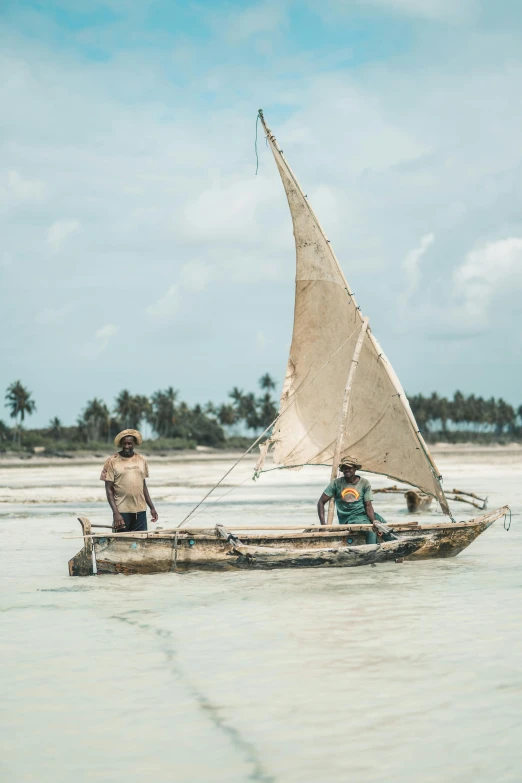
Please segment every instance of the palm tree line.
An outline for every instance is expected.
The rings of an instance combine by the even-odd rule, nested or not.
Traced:
[[[183,442],[192,445],[222,446],[230,436],[256,432],[265,429],[277,416],[277,406],[272,394],[276,387],[275,382],[267,372],[258,380],[261,391],[259,396],[251,392],[246,393],[236,387],[229,393],[229,402],[219,405],[209,402],[203,406],[199,404],[192,406],[179,399],[179,392],[172,387],[154,392],[151,396],[133,394],[125,389],[118,394],[111,409],[104,400],[96,397],[88,401],[73,427],[65,427],[57,416],[52,418],[47,428],[35,431],[56,441],[77,439],[86,444],[108,442],[122,429],[138,429],[146,422],[158,438]],[[14,427],[10,428],[0,419],[0,443],[6,444],[10,439],[20,445],[22,440],[22,424],[27,416],[32,414],[36,409],[32,394],[19,380],[9,386],[5,394],[6,405],[14,422]]]
[[[217,405],[211,403],[191,406],[179,399],[179,392],[172,387],[154,392],[151,396],[132,394],[127,390],[120,391],[111,409],[101,398],[89,400],[73,427],[65,427],[57,416],[51,419],[47,428],[30,431],[55,441],[75,439],[83,444],[110,442],[119,430],[130,428],[139,429],[146,421],[158,439],[178,440],[180,444],[222,446],[234,435],[257,434],[270,425],[278,413],[273,394],[277,384],[267,372],[259,379],[260,395],[235,387],[230,391],[227,402]],[[434,393],[429,396],[419,394],[408,398],[421,432],[430,440],[468,440],[522,439],[522,404],[517,409],[500,398],[485,399],[474,395],[465,396],[458,390],[451,399]],[[22,445],[23,424],[37,409],[31,392],[19,380],[10,384],[5,393],[5,404],[13,421],[13,427],[9,427],[0,419],[0,444],[5,448],[10,441]]]
[[[517,409],[499,397],[486,399],[473,394],[466,396],[457,390],[451,400],[434,392],[430,396],[416,395],[409,397],[410,405],[420,429],[424,434],[452,440],[451,434],[471,435],[510,436],[516,438],[522,438],[522,404]]]

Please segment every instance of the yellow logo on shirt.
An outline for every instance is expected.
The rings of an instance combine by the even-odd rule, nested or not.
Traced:
[[[360,494],[356,488],[352,487],[345,487],[341,492],[341,497],[343,501],[348,503],[352,503],[360,499]]]

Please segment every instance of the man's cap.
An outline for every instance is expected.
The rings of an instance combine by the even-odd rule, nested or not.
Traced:
[[[340,468],[344,465],[348,466],[352,466],[359,470],[362,466],[358,461],[356,457],[348,455],[340,459],[339,468]]]
[[[134,429],[125,429],[118,434],[114,440],[115,447],[119,447],[123,438],[127,436],[132,436],[135,438],[137,445],[141,445],[143,440],[140,432]]]

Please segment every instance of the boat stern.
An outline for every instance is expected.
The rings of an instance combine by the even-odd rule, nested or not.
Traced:
[[[91,536],[91,522],[86,518],[78,518],[81,525],[84,538],[84,546],[74,557],[69,560],[68,565],[70,576],[89,576],[94,574],[93,557],[93,540]]]

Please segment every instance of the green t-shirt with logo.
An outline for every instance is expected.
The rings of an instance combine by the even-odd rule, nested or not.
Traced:
[[[365,501],[371,501],[373,497],[370,482],[361,476],[356,483],[347,482],[345,478],[341,477],[332,481],[324,491],[324,494],[335,499],[339,524],[372,524],[366,514],[364,504]]]

